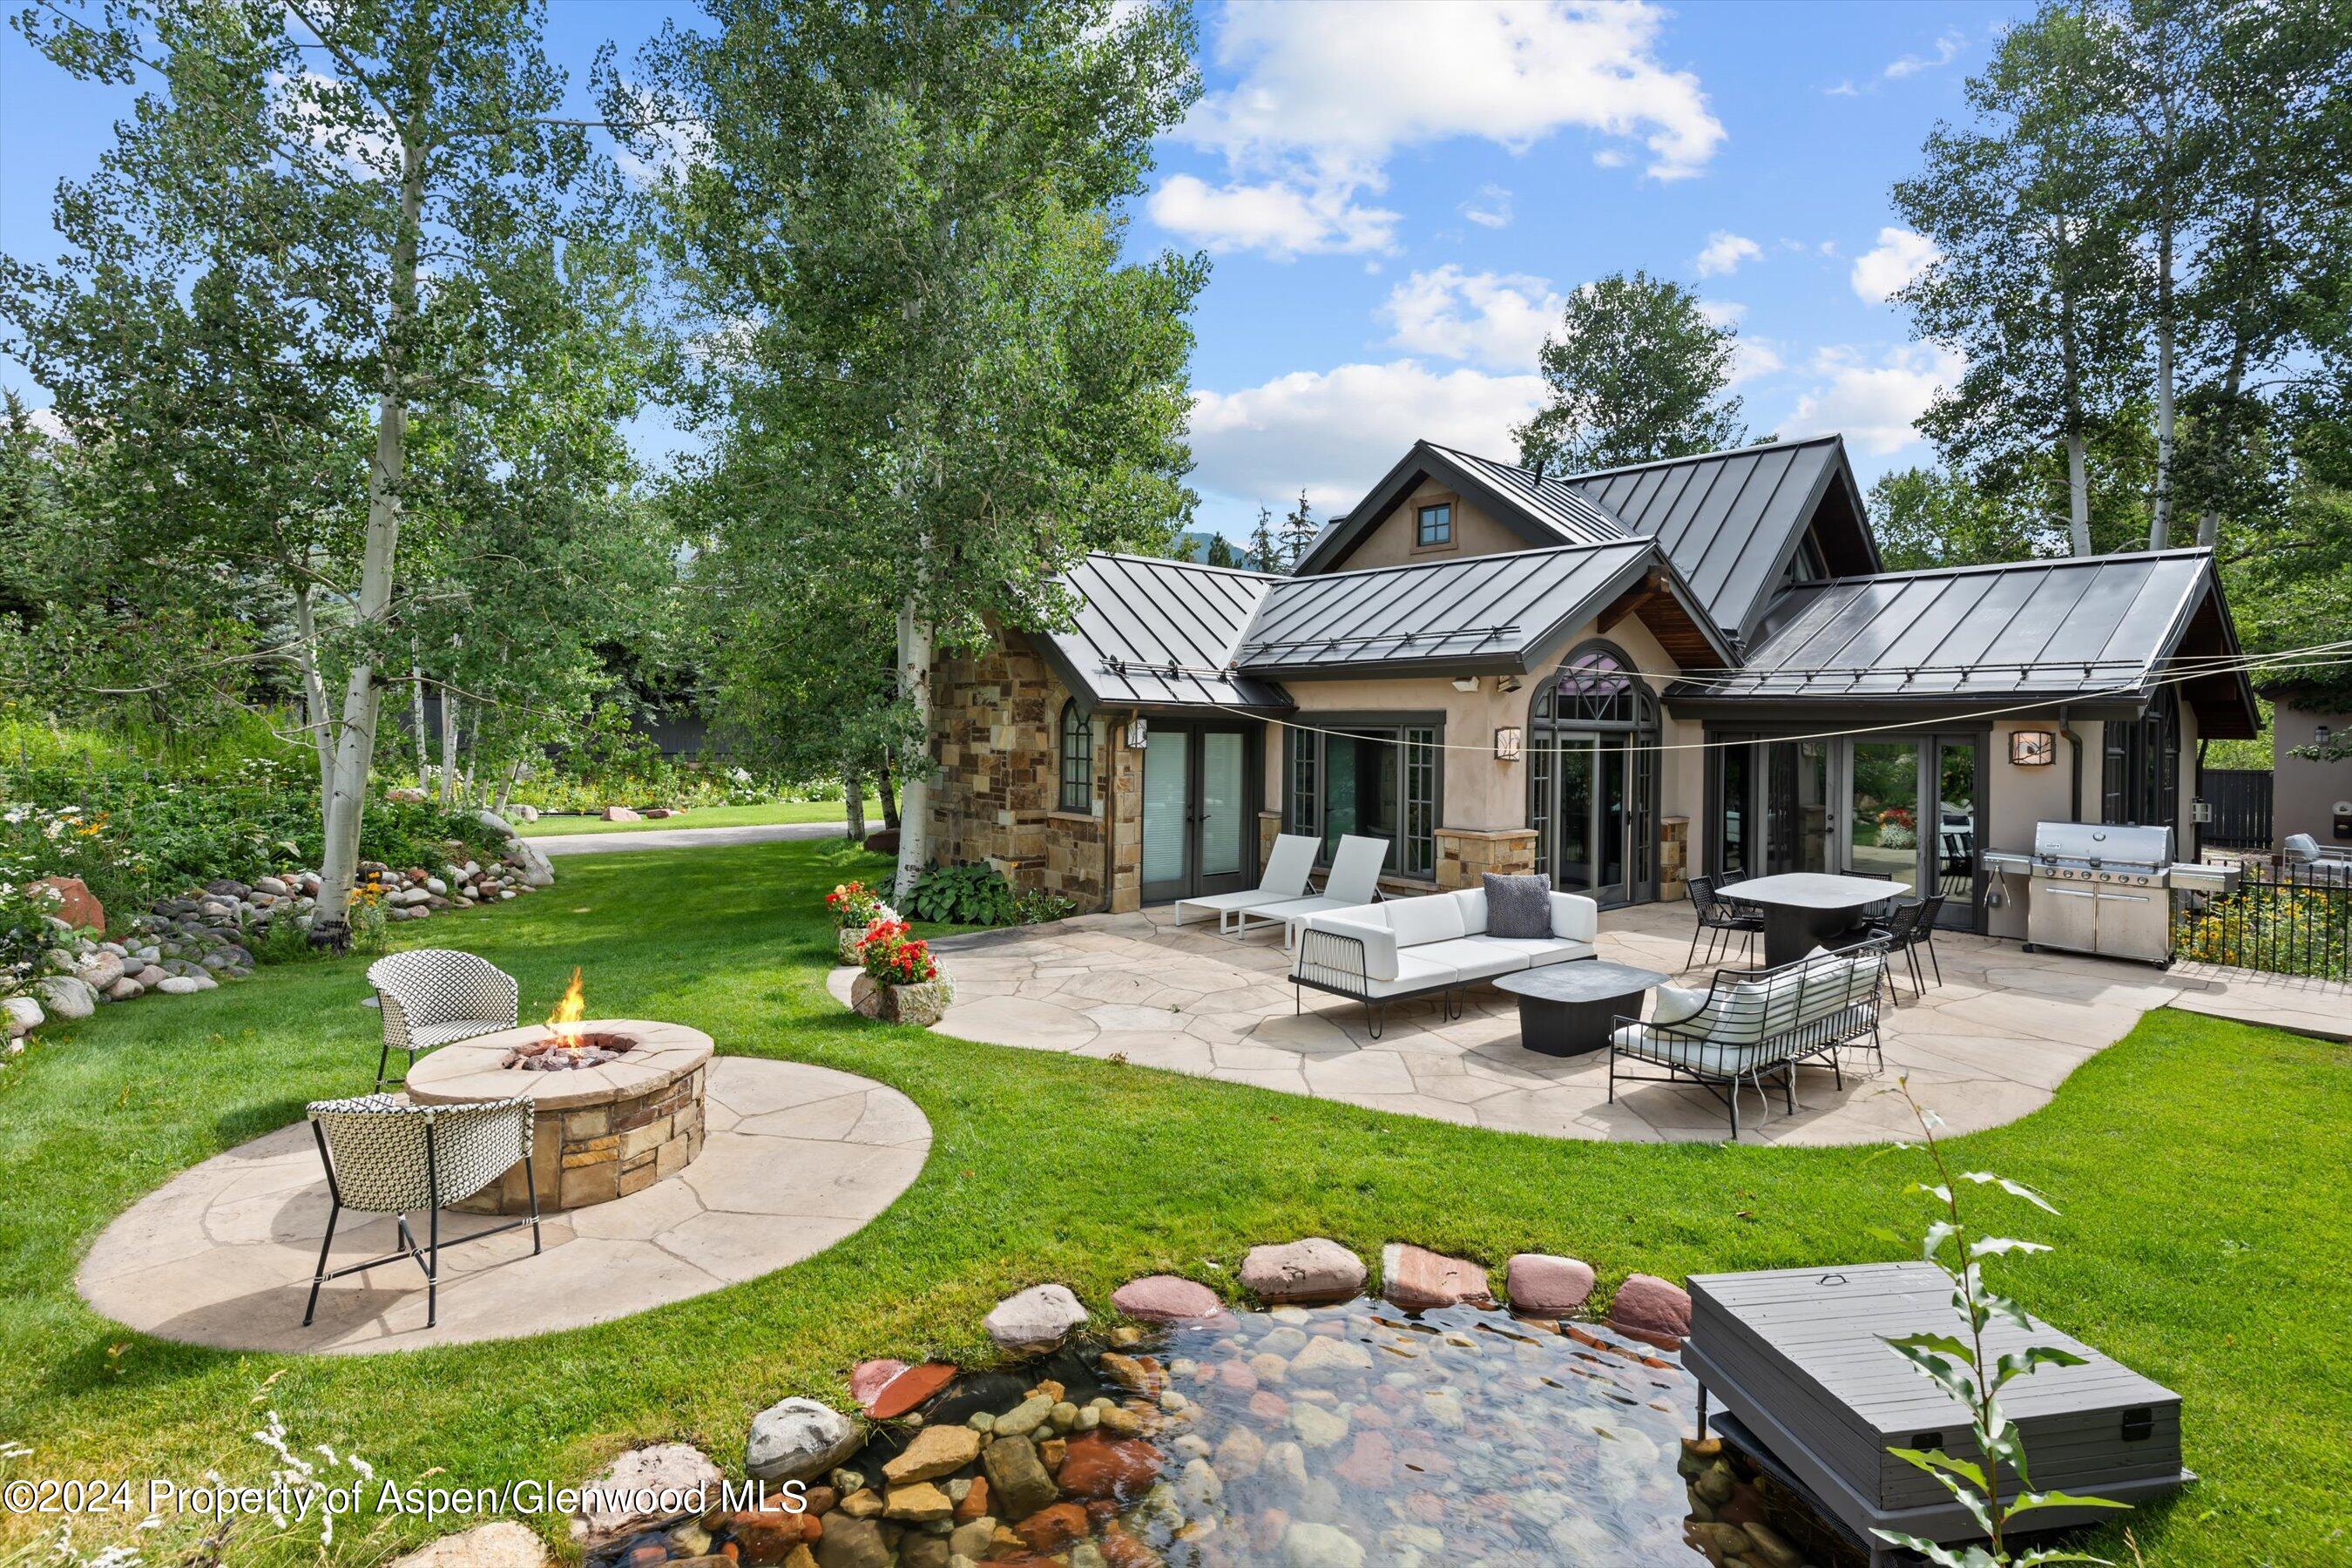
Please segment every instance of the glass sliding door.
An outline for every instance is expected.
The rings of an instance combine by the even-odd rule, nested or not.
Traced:
[[[1733,743],[1718,748],[1719,768],[1720,853],[1717,865],[1720,881],[1738,880],[1755,875],[1753,832],[1755,821],[1755,746],[1748,743]]]
[[[1983,742],[1972,738],[1940,738],[1933,742],[1932,775],[1936,789],[1937,832],[1932,850],[1934,888],[1948,900],[1937,920],[1939,926],[1975,930],[1983,889],[1980,867],[1982,806],[1979,784]]]
[[[1172,723],[1154,726],[1149,732],[1142,761],[1141,837],[1141,892],[1146,902],[1156,902],[1237,889],[1255,882],[1255,833],[1249,735],[1239,730]]]
[[[1766,868],[1769,873],[1819,872],[1830,869],[1831,833],[1834,826],[1830,802],[1829,742],[1810,740],[1770,742],[1766,751]]]
[[[1887,877],[1911,896],[1920,885],[1922,820],[1919,809],[1921,744],[1915,740],[1852,742],[1845,817],[1847,826],[1845,868],[1854,874]]]
[[[1190,832],[1190,735],[1184,730],[1171,728],[1150,731],[1144,752],[1142,773],[1141,877],[1146,901],[1161,901],[1187,896],[1191,891],[1187,869]]]

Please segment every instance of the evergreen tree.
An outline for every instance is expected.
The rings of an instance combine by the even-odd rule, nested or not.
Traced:
[[[1318,524],[1314,521],[1306,491],[1302,489],[1296,505],[1284,520],[1281,540],[1282,564],[1277,570],[1296,574],[1319,532]]]
[[[1221,533],[1211,535],[1204,552],[1206,564],[1214,567],[1232,568],[1237,564],[1233,548]]]
[[[1265,573],[1274,573],[1282,570],[1278,547],[1276,539],[1270,509],[1261,503],[1252,531],[1249,551],[1249,565],[1255,570]]]

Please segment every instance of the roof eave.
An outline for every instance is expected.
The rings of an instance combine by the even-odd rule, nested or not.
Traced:
[[[1348,521],[1319,538],[1292,574],[1297,576],[1320,574],[1355,548],[1393,505],[1402,499],[1405,482],[1415,473],[1433,470],[1458,490],[1476,496],[1498,522],[1537,548],[1579,542],[1528,517],[1524,505],[1465,468],[1425,439],[1419,439],[1347,515]]]

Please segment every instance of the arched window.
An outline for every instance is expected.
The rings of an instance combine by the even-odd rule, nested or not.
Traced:
[[[1074,699],[1066,701],[1060,715],[1059,810],[1085,814],[1093,810],[1093,733],[1090,720]]]
[[[1605,902],[1623,902],[1647,896],[1655,880],[1658,704],[1655,694],[1620,648],[1596,640],[1576,648],[1539,686],[1529,706],[1528,825],[1537,832],[1537,868],[1563,889],[1590,892]]]

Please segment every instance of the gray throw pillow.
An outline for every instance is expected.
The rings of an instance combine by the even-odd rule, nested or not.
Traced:
[[[1487,911],[1486,934],[1503,938],[1542,939],[1553,936],[1549,879],[1539,875],[1507,875],[1488,873],[1482,876]]]

